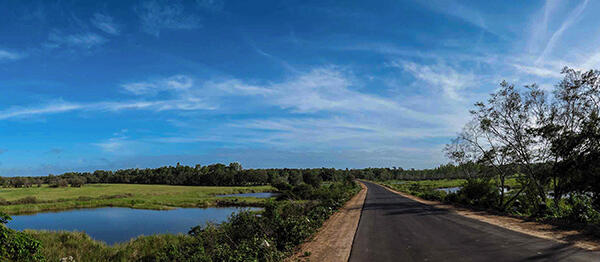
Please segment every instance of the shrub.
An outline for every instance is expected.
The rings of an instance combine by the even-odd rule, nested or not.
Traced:
[[[80,187],[84,185],[85,183],[86,182],[84,178],[80,177],[76,177],[71,179],[70,178],[69,184],[70,182],[71,187]]]
[[[592,201],[590,197],[583,195],[575,195],[567,200],[568,205],[564,209],[562,216],[564,218],[571,222],[587,224],[590,223],[596,223],[600,222],[600,214],[594,209],[592,205]]]
[[[53,179],[49,182],[49,186],[53,188],[63,187],[67,187],[68,185],[68,181],[64,179],[60,178],[55,178],[57,179]]]
[[[26,197],[9,202],[14,205],[19,204],[33,204],[38,203],[38,201],[36,197],[32,196],[27,196],[29,197]]]
[[[494,207],[496,204],[499,197],[499,193],[495,186],[487,179],[469,179],[457,193],[456,200],[460,203],[468,205],[481,207],[486,208]]]
[[[417,195],[419,197],[428,200],[444,201],[446,197],[446,192],[437,190],[435,190],[429,189],[431,190],[427,190]]]
[[[7,228],[4,224],[10,220],[10,217],[4,214],[0,213],[0,261],[43,261],[43,257],[41,254],[41,243],[28,234]]]

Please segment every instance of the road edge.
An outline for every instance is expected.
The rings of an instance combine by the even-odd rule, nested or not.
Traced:
[[[299,250],[293,255],[284,260],[287,261],[348,261],[359,223],[367,193],[367,187],[362,182],[357,181],[361,187],[361,190],[347,202],[327,220],[314,236],[308,242],[301,244]],[[310,252],[310,256],[304,256],[305,252]]]
[[[576,230],[563,230],[551,225],[533,221],[528,221],[518,218],[493,214],[485,211],[476,211],[436,201],[427,200],[399,191],[377,182],[369,181],[375,184],[379,185],[391,192],[421,203],[432,206],[436,208],[448,210],[462,216],[473,219],[513,231],[536,237],[555,241],[560,243],[569,244],[579,248],[591,251],[600,251],[600,240],[596,239],[592,239],[580,231]]]

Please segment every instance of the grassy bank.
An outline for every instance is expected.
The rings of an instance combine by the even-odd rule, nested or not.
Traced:
[[[249,198],[221,198],[214,195],[227,194],[275,191],[274,187],[268,186],[244,187],[212,187],[123,184],[90,184],[79,187],[52,188],[47,186],[26,188],[0,188],[0,211],[11,215],[47,211],[54,211],[81,208],[90,208],[111,206],[120,207],[127,207],[143,209],[156,209],[161,210],[179,207],[207,207],[221,205],[237,205],[254,206],[263,204],[265,199]]]
[[[26,230],[26,232],[31,235],[42,243],[42,255],[49,261],[58,261],[62,258],[71,256],[78,261],[136,261],[149,259],[151,257],[156,259],[157,251],[165,247],[174,246],[178,246],[191,240],[192,236],[181,234],[167,234],[148,236],[142,236],[134,239],[128,242],[112,245],[106,245],[105,243],[92,239],[89,235],[79,232],[69,232],[63,231],[59,232]]]

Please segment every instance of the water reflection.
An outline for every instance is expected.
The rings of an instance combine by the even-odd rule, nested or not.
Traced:
[[[167,233],[187,233],[193,226],[203,225],[207,222],[219,223],[227,220],[230,215],[244,209],[261,210],[257,208],[241,208],[237,207],[215,208],[183,208],[163,211],[122,208],[114,208],[86,209],[73,210],[51,213],[39,213],[31,215],[22,215],[12,216],[13,220],[8,223],[8,227],[19,230],[27,229],[50,230],[82,231],[88,234],[94,239],[103,241],[109,244],[126,241],[141,235],[147,235]]]

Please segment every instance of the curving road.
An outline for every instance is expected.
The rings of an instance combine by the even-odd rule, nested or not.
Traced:
[[[549,240],[542,239],[509,230],[455,214],[448,211],[422,204],[389,191],[378,185],[368,182],[364,182],[368,188],[367,194],[359,224],[354,240],[349,261],[355,262],[364,261],[522,261],[600,261],[600,252],[590,252]]]

